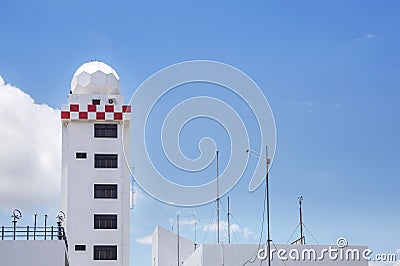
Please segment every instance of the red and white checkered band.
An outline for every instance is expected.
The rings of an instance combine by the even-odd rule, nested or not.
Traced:
[[[127,105],[97,105],[87,104],[89,105],[69,104],[71,105],[66,105],[62,107],[61,114],[61,118],[64,122],[64,120],[105,120],[109,121],[111,120],[118,121],[122,121],[122,120],[126,121],[130,120],[131,106]]]

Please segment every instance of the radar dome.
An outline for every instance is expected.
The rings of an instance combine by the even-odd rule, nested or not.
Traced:
[[[71,83],[71,94],[97,94],[120,95],[120,90],[119,77],[115,70],[111,67],[103,62],[97,61],[92,61],[84,64],[77,69],[73,76]]]

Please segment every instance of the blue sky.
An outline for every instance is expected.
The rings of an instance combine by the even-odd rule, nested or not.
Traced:
[[[57,110],[66,101],[72,76],[77,67],[91,59],[99,59],[113,66],[121,78],[121,90],[127,101],[139,85],[153,73],[171,64],[194,59],[208,59],[228,63],[247,73],[262,89],[274,113],[277,130],[277,151],[271,173],[271,223],[272,237],[275,243],[285,243],[297,224],[297,195],[304,195],[304,223],[319,243],[334,243],[339,236],[346,237],[350,243],[367,245],[376,252],[394,253],[400,246],[399,176],[400,148],[399,104],[400,64],[399,2],[394,0],[372,1],[238,1],[234,3],[230,1],[121,1],[117,3],[106,1],[0,1],[0,74],[5,82],[17,87],[28,94],[39,104],[46,104]],[[176,208],[156,201],[136,187],[138,194],[136,205],[132,212],[132,265],[151,265],[151,246],[135,241],[151,234],[157,223],[171,229],[171,221],[177,213],[188,216],[194,211],[199,222],[198,240],[203,241],[213,207],[209,205],[193,208]],[[230,192],[233,214],[242,229],[236,233],[239,242],[256,242],[260,232],[263,191],[259,189],[251,194],[247,190],[249,176],[244,176],[243,180]],[[56,212],[57,205],[49,201],[50,210],[37,206],[24,208],[27,223],[34,212]],[[12,208],[1,203],[0,222],[8,223]],[[182,230],[184,235],[194,238],[193,227],[189,217]],[[198,144],[183,140],[189,152]],[[204,239],[212,242],[215,236],[210,231]],[[306,233],[308,243],[314,243],[312,237]],[[218,95],[225,98],[223,90]]]

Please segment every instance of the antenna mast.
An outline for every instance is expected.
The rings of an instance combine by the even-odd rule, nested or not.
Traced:
[[[301,194],[299,197],[298,195],[299,204],[300,220],[300,244],[305,244],[305,241],[303,233],[303,229],[302,214],[302,205],[303,197]]]
[[[267,220],[267,248],[268,266],[271,266],[271,258],[270,253],[271,249],[270,242],[272,241],[270,238],[270,220],[269,199],[269,169],[270,159],[268,156],[268,146],[266,146],[266,154],[265,158],[266,162],[266,195],[265,193],[266,198],[266,202]],[[259,157],[260,159],[264,157],[261,154],[250,149],[247,149],[246,152],[250,155],[255,157]]]
[[[177,254],[178,266],[180,265],[180,243],[179,239],[180,241],[179,225],[179,213],[177,216]]]
[[[227,215],[228,227],[228,243],[231,243],[230,227],[230,198],[228,195],[228,211]]]
[[[217,179],[216,177],[217,191],[217,196],[216,200],[217,208],[217,243],[220,243],[220,218],[219,201],[219,173],[218,164],[219,156],[219,152],[217,149],[216,154],[216,173]]]
[[[271,266],[271,250],[270,241],[271,243],[270,234],[270,218],[269,199],[269,166],[270,160],[268,156],[268,146],[266,146],[266,190],[267,204],[266,209],[267,207],[267,232],[268,236],[267,241],[268,262],[268,266]]]

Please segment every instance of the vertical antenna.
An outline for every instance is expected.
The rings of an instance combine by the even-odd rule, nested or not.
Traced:
[[[177,216],[177,257],[178,263],[177,265],[179,266],[180,264],[180,249],[179,251],[180,247],[179,238],[180,238],[179,233],[179,213]]]
[[[301,194],[299,197],[298,195],[299,204],[300,220],[300,244],[305,244],[305,240],[303,235],[303,231],[302,214],[302,205],[303,197]]]
[[[196,235],[197,237],[197,221],[195,221],[194,227],[194,231],[195,235],[194,236],[194,250],[196,250],[197,246]]]
[[[266,188],[267,206],[267,230],[268,234],[267,241],[268,262],[268,266],[271,266],[270,249],[271,251],[270,242],[271,242],[270,235],[270,219],[269,200],[269,169],[268,171],[270,160],[268,157],[268,146],[266,146]]]
[[[49,215],[45,214],[45,218],[44,233],[44,240],[46,240],[47,234],[47,220],[48,216]]]
[[[269,197],[269,168],[270,160],[268,156],[268,146],[266,146],[266,154],[265,158],[266,162],[266,185],[265,194],[266,202],[267,222],[267,250],[268,262],[268,266],[271,266],[271,249],[270,245],[272,240],[270,238],[270,218]],[[253,156],[258,157],[261,159],[263,156],[257,152],[247,149],[246,152]]]
[[[17,209],[15,209],[14,208],[13,213],[11,217],[14,219],[12,220],[13,226],[13,238],[15,241],[16,237],[16,228],[17,220],[21,218],[22,216],[21,212]]]
[[[36,234],[37,220],[37,213],[35,213],[34,216],[34,240],[36,240]]]
[[[231,243],[230,227],[230,198],[228,195],[228,211],[227,215],[228,227],[228,243]]]
[[[219,152],[217,149],[216,154],[216,171],[217,179],[216,177],[217,191],[217,196],[216,200],[217,208],[217,243],[220,243],[220,220],[219,200],[219,173],[218,164],[219,156]]]

